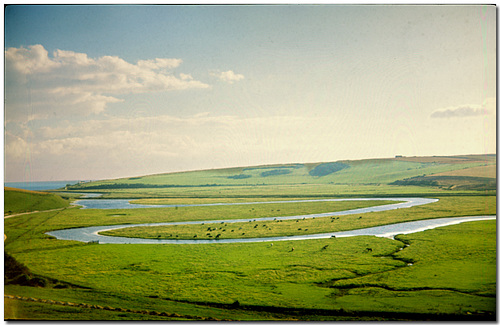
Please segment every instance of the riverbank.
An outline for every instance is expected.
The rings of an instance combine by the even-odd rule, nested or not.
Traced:
[[[337,237],[364,236],[393,237],[398,234],[406,234],[464,222],[495,219],[497,216],[484,216],[453,218],[442,218],[399,223],[349,231],[320,233],[290,236],[269,236],[257,238],[241,238],[191,239],[161,239],[159,235],[156,239],[122,237],[116,234],[116,230],[126,228],[149,227],[194,225],[227,224],[255,223],[254,229],[259,225],[254,222],[279,222],[285,220],[298,220],[350,215],[408,208],[437,202],[437,199],[414,198],[387,198],[385,200],[404,201],[400,203],[326,213],[294,216],[242,219],[216,220],[173,222],[147,224],[100,226],[61,230],[49,232],[47,234],[61,240],[75,240],[85,242],[116,244],[192,244],[239,243],[282,241],[315,239]],[[284,203],[328,202],[381,200],[380,198],[364,199],[336,199],[280,201],[226,203],[188,204],[181,206],[185,207],[214,206],[252,205]],[[126,206],[131,205],[125,200],[85,200],[87,208],[100,209],[102,201],[113,201],[103,206]],[[166,205],[155,207],[172,208],[180,207],[179,205]]]

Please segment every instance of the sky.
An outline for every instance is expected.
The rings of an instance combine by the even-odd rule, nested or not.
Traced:
[[[294,5],[54,5],[14,5],[5,7],[4,181],[99,180],[180,171],[282,163],[300,163],[392,157],[396,155],[419,156],[496,153],[496,14],[494,6],[470,5]]]

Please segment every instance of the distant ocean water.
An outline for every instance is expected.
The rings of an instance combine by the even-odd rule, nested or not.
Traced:
[[[43,182],[5,182],[4,185],[5,187],[9,187],[21,189],[37,191],[46,190],[50,190],[59,189],[64,187],[68,184],[74,185],[80,181],[45,181]]]

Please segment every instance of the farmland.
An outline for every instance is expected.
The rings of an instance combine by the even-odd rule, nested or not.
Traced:
[[[156,175],[78,184],[58,193],[65,198],[67,191],[104,193],[103,198],[128,198],[140,204],[187,204],[305,199],[379,197],[379,201],[362,201],[294,203],[101,210],[69,208],[66,200],[41,206],[18,206],[17,211],[40,211],[5,219],[5,252],[14,259],[8,265],[13,270],[5,282],[5,318],[10,319],[105,320],[487,320],[496,319],[496,221],[476,221],[398,236],[394,239],[365,236],[265,243],[245,243],[190,245],[100,244],[58,240],[44,233],[52,230],[101,225],[249,218],[257,221],[244,225],[225,225],[223,235],[257,237],[311,233],[355,229],[404,221],[463,216],[492,215],[496,214],[496,188],[490,187],[494,175],[483,171],[496,165],[496,155],[452,157],[419,157],[309,164],[262,166]],[[341,217],[333,222],[331,217],[273,223],[258,222],[258,218],[330,212],[390,203],[384,197],[437,197],[438,202],[410,208]],[[151,238],[175,236],[180,239],[199,238],[207,234],[207,225],[130,228],[112,231],[111,235]],[[396,185],[391,183],[417,177],[426,178],[434,175],[455,177],[452,184],[421,183]]]

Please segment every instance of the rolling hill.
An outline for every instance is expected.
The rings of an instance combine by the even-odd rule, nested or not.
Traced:
[[[25,190],[6,187],[4,189],[4,214],[8,215],[16,213],[22,213],[26,212],[39,211],[69,207],[69,201],[65,200],[59,196],[51,193],[42,192]]]
[[[351,160],[333,162],[285,164],[241,167],[170,173],[106,180],[77,184],[67,187],[67,190],[95,190],[118,189],[154,188],[197,187],[261,185],[327,184],[350,185],[371,185],[384,184],[399,185],[442,186],[452,189],[456,188],[481,189],[496,189],[496,175],[492,171],[496,170],[496,154],[484,155],[413,157],[400,157],[381,159]]]

